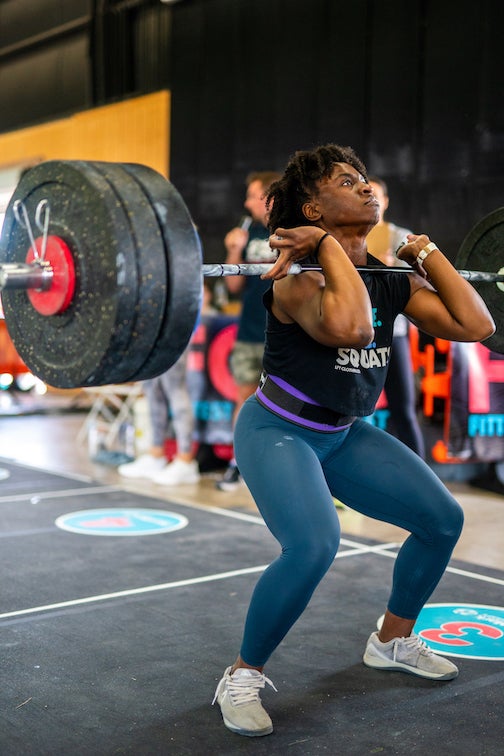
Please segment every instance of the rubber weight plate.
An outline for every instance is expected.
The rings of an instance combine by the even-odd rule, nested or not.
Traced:
[[[200,313],[202,298],[202,255],[200,241],[194,224],[185,203],[175,187],[160,174],[146,166],[133,164],[123,164],[123,168],[136,180],[154,209],[163,239],[167,268],[167,295],[163,322],[156,342],[145,364],[131,380],[139,380],[155,376],[164,372],[176,362],[189,343]]]
[[[125,214],[125,220],[129,227],[129,233],[134,241],[138,284],[138,296],[134,306],[126,315],[131,322],[130,342],[117,367],[124,376],[125,381],[133,380],[133,378],[148,359],[156,343],[164,319],[167,291],[167,269],[163,239],[153,207],[139,185],[119,163],[93,162],[92,166],[106,178],[115,194]]]
[[[504,235],[504,206],[486,216],[473,227],[464,239],[457,255],[455,265],[456,269],[481,270],[497,274],[504,265],[503,239]],[[495,282],[471,282],[485,302],[496,324],[496,332],[482,343],[491,350],[500,353],[504,353],[504,293]]]
[[[51,316],[40,315],[30,304],[25,290],[5,290],[2,295],[7,328],[17,350],[29,369],[45,383],[60,388],[71,388],[123,382],[122,358],[131,343],[132,322],[128,317],[138,301],[138,287],[135,245],[122,208],[109,184],[101,174],[89,164],[81,161],[47,161],[27,171],[20,180],[7,209],[0,244],[0,261],[15,262],[25,260],[30,246],[28,231],[16,221],[13,206],[17,199],[24,203],[33,227],[36,209],[41,200],[47,200],[50,214],[49,234],[62,238],[72,253],[76,276],[74,297],[65,312]]]

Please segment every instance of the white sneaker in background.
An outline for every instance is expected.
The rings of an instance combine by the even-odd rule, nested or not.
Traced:
[[[199,467],[196,460],[186,462],[177,458],[163,468],[164,469],[152,476],[153,482],[159,485],[169,486],[173,485],[190,484],[198,483],[200,479]]]
[[[139,457],[133,462],[120,465],[117,469],[119,474],[124,477],[131,478],[152,478],[152,476],[161,471],[166,465],[166,457],[155,457],[150,454],[144,454]]]

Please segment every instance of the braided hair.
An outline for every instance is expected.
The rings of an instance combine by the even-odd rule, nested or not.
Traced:
[[[327,144],[311,150],[297,151],[290,159],[281,179],[272,184],[267,195],[267,206],[269,210],[269,226],[271,233],[278,227],[290,228],[310,224],[302,212],[302,206],[312,198],[317,192],[317,182],[331,175],[335,163],[348,163],[360,173],[367,180],[366,168],[351,147],[344,147],[334,144]]]

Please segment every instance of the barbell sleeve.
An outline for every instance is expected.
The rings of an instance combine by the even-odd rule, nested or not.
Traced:
[[[8,289],[33,289],[41,291],[48,291],[52,285],[53,277],[53,269],[48,265],[37,263],[2,263],[0,266],[0,291]]]

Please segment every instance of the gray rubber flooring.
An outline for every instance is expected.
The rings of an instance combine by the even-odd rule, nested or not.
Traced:
[[[278,547],[257,516],[174,504],[73,478],[0,461],[11,476],[0,482],[0,555],[2,582],[0,610],[0,755],[6,756],[114,755],[292,754],[296,756],[316,754],[451,754],[458,756],[501,756],[504,752],[504,718],[502,714],[503,661],[456,659],[461,675],[450,683],[434,683],[399,673],[378,672],[367,668],[361,662],[365,641],[385,608],[397,546],[343,538],[339,555],[303,616],[274,655],[266,670],[279,692],[267,690],[262,698],[274,722],[275,732],[266,738],[242,738],[224,728],[218,706],[210,706],[217,682],[237,652],[249,597],[260,572],[277,555]],[[504,606],[504,574],[455,562],[430,600]],[[184,528],[151,535],[86,535],[57,527],[56,520],[65,514],[91,510],[84,522],[126,529],[124,510],[170,512],[187,520]]]

